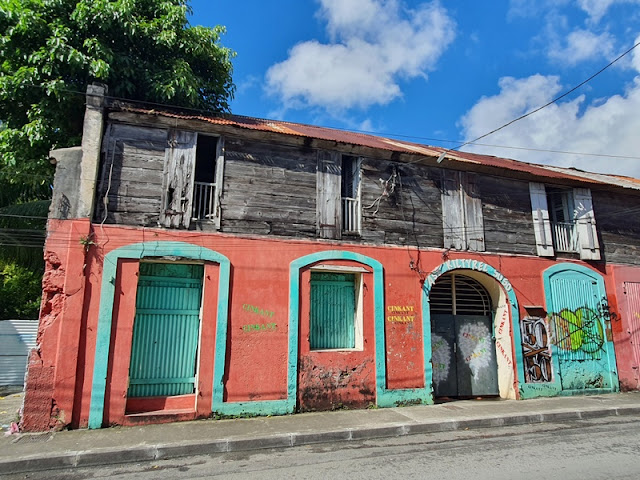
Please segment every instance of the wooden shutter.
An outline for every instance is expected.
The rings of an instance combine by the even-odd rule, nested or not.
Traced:
[[[220,229],[221,215],[221,197],[223,189],[224,171],[224,157],[225,153],[224,142],[224,137],[219,137],[217,142],[216,153],[215,193],[214,202],[214,220],[216,229]]]
[[[355,348],[355,274],[311,272],[311,279],[310,349],[342,349]]]
[[[444,240],[444,248],[453,248],[458,250],[462,250],[466,248],[466,244],[464,224],[463,205],[459,171],[442,170],[442,201]]]
[[[598,242],[596,226],[591,197],[590,189],[586,188],[574,188],[574,204],[575,208],[574,215],[574,219],[576,223],[578,236],[578,249],[580,254],[580,258],[584,260],[600,260],[599,242]]]
[[[545,187],[543,183],[530,182],[529,186],[532,209],[532,216],[536,242],[537,254],[540,256],[554,256],[553,242]]]
[[[482,202],[479,190],[475,182],[475,176],[465,173],[461,173],[463,192],[462,198],[464,210],[464,221],[466,244],[466,249],[474,251],[485,251],[484,238],[484,228],[483,221]]]
[[[320,151],[318,155],[317,172],[317,233],[319,237],[324,238],[341,239],[341,156],[334,152]]]
[[[189,227],[192,214],[193,183],[195,171],[197,133],[172,130],[169,133],[168,146],[165,156],[164,178],[162,196],[162,207],[160,215],[160,223],[167,227]]]

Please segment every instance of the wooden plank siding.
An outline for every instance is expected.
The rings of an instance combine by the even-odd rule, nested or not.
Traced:
[[[344,242],[397,245],[425,248],[444,248],[443,207],[444,173],[455,170],[398,160],[386,152],[371,150],[364,152],[351,145],[335,145],[335,150],[296,138],[286,138],[282,144],[268,138],[251,138],[239,132],[232,135],[227,133],[224,137],[224,174],[220,204],[221,215],[219,228],[212,223],[193,222],[191,228],[237,234],[271,235],[313,239],[318,239],[318,159],[324,155],[339,161],[341,155],[352,155],[361,159],[361,232],[335,235]],[[95,221],[140,226],[159,226],[167,143],[168,128],[154,128],[112,123],[104,134],[103,157],[96,193]],[[509,178],[478,172],[466,172],[463,178],[467,195],[478,204],[472,209],[479,222],[472,225],[472,230],[483,229],[484,246],[479,242],[477,250],[498,253],[537,255],[528,178]],[[618,193],[612,190],[592,190],[597,230],[604,258],[608,263],[640,264],[640,217],[626,212],[639,196]],[[105,220],[103,201],[106,195],[108,202]],[[340,202],[340,192],[334,192],[336,202]],[[573,258],[571,253],[559,256]],[[476,249],[469,243],[466,248]]]
[[[116,124],[111,124],[104,136],[101,171],[96,191],[96,204],[94,220],[99,222],[147,226],[157,226],[161,207],[161,197],[165,156],[165,148],[167,144],[167,131],[162,129],[138,127]],[[106,195],[108,201],[105,218],[104,200]]]
[[[442,213],[439,182],[435,180],[434,169],[407,164],[397,164],[382,160],[364,158],[362,164],[362,228],[361,239],[369,242],[417,246],[422,248],[443,246]],[[381,180],[389,183],[387,188],[393,192],[381,197],[384,191]]]
[[[485,243],[485,250],[491,252],[500,252],[531,255],[536,255],[536,247],[535,234],[531,212],[531,204],[528,182],[500,177],[481,175],[475,175],[477,187],[482,200],[482,211],[484,223]]]
[[[609,263],[615,263],[636,265],[640,263],[640,210],[637,196],[627,195],[616,192],[609,192],[592,190],[593,207],[598,235],[601,248],[602,259]]]
[[[229,233],[267,234],[316,238],[316,151],[298,147],[256,142],[247,142],[237,138],[226,137],[225,152],[225,171],[221,204],[222,216],[220,230]]]

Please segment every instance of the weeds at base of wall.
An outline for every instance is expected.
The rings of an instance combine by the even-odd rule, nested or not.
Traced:
[[[395,407],[404,407],[422,405],[423,401],[419,399],[414,399],[416,400],[407,400],[395,402]]]
[[[212,414],[205,418],[205,420],[209,419],[210,420],[219,420],[238,419],[242,419],[260,417],[271,417],[271,415],[261,415],[254,413],[243,413],[231,415],[219,413],[220,412],[212,412]]]

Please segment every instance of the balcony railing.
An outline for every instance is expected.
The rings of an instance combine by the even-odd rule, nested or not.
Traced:
[[[215,183],[201,182],[196,181],[194,184],[194,192],[192,206],[192,220],[212,220],[216,217],[215,206],[215,191],[216,185]]]
[[[564,223],[556,222],[551,224],[554,243],[555,245],[556,251],[563,252],[576,252],[578,249],[577,234],[576,223]]]
[[[346,233],[360,233],[361,225],[361,221],[359,199],[356,198],[342,197],[342,231]]]

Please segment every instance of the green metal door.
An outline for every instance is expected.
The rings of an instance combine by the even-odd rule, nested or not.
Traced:
[[[310,346],[311,350],[322,349],[346,349],[355,347],[355,274],[311,272]]]
[[[193,393],[195,389],[196,363],[200,325],[200,310],[202,293],[203,265],[155,263],[141,263],[138,283],[130,365],[128,397],[170,396]]]
[[[575,391],[589,389],[617,390],[617,376],[612,342],[607,338],[606,295],[603,278],[589,269],[572,265],[564,267],[557,266],[545,271],[545,287],[556,355],[558,359],[561,384],[564,391]]]

